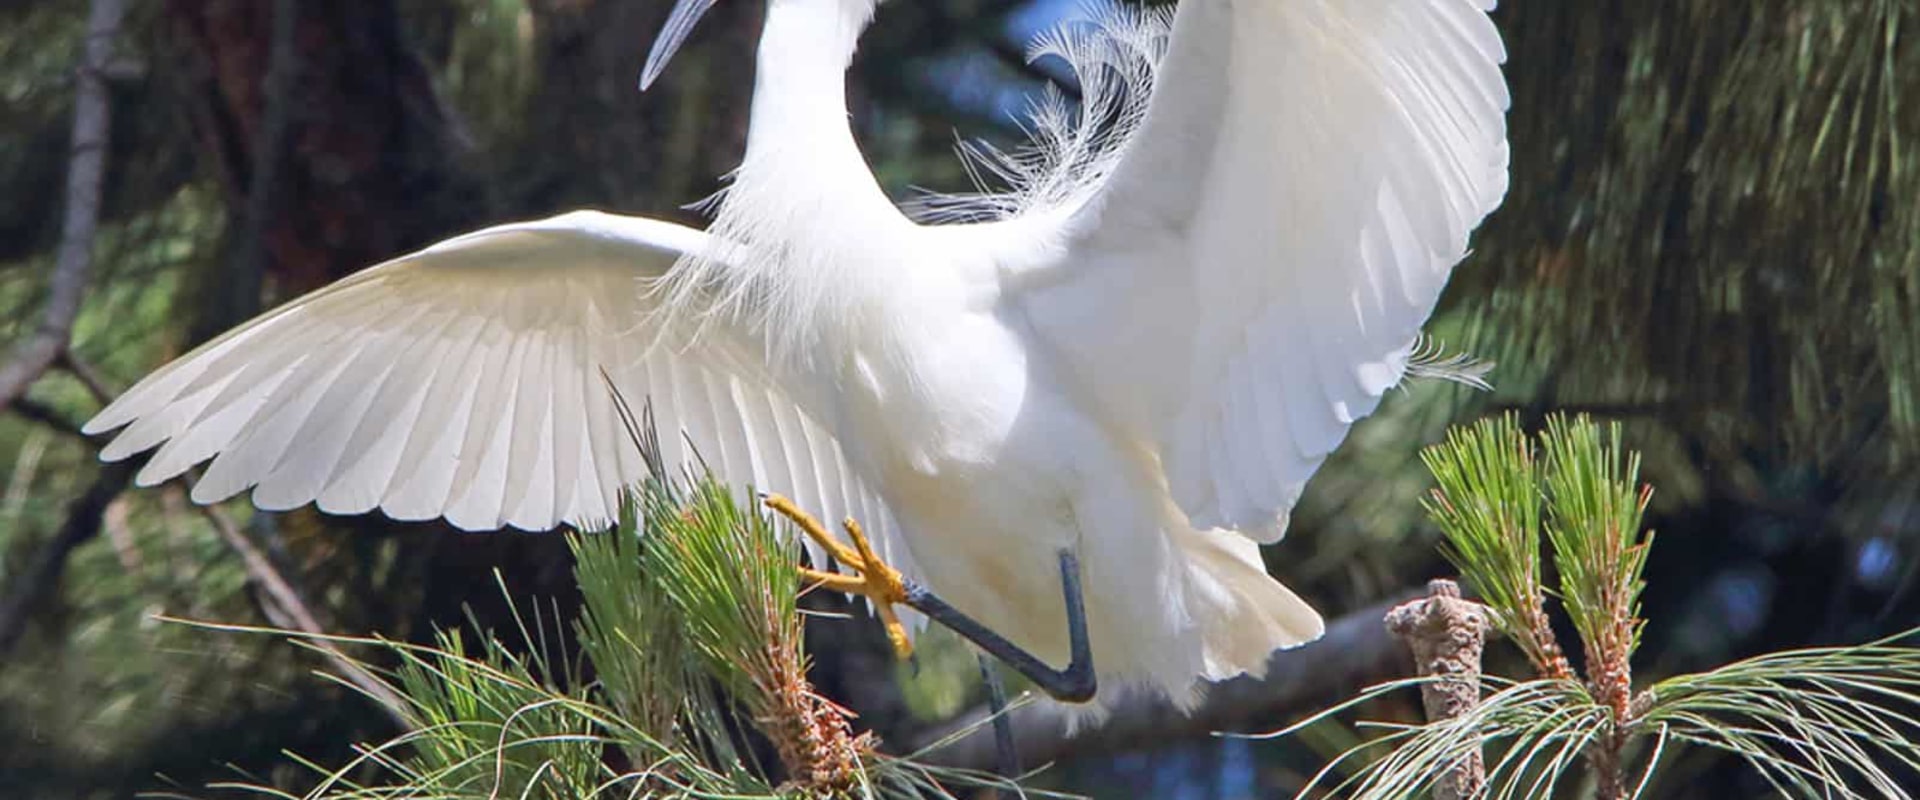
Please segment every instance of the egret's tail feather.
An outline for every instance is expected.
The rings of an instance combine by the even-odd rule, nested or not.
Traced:
[[[1202,607],[1195,616],[1201,622],[1205,667],[1204,678],[1219,681],[1242,673],[1263,676],[1271,653],[1317,640],[1324,632],[1324,619],[1298,595],[1267,574],[1254,541],[1223,531],[1197,532],[1180,540],[1192,564],[1194,592]]]

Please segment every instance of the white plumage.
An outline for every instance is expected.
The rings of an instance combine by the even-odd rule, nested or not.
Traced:
[[[875,0],[769,0],[746,156],[707,235],[665,223],[590,212],[478,231],[373,268],[281,307],[157,371],[87,424],[91,433],[126,426],[102,455],[110,460],[160,446],[139,479],[151,484],[213,459],[193,497],[207,503],[251,488],[259,506],[446,519],[465,529],[604,524],[618,487],[641,476],[639,456],[620,433],[600,369],[630,398],[649,398],[674,466],[699,456],[726,481],[791,495],[804,510],[865,522],[888,560],[1015,643],[1059,664],[1068,651],[1055,552],[1074,549],[1083,569],[1090,640],[1103,689],[1142,683],[1190,703],[1201,679],[1261,670],[1270,651],[1318,637],[1320,616],[1265,573],[1255,542],[1275,542],[1312,471],[1407,372],[1421,327],[1474,228],[1505,193],[1507,160],[1502,45],[1478,0],[1185,0],[1174,15],[1111,12],[1042,44],[1080,74],[1089,115],[1043,105],[1032,151],[982,154],[982,168],[1013,181],[1011,192],[932,201],[944,226],[905,217],[873,181],[847,125],[843,73]]]

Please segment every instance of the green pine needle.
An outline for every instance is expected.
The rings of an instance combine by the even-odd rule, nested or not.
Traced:
[[[679,739],[675,724],[687,709],[686,697],[695,690],[695,677],[679,622],[673,618],[659,583],[647,579],[634,503],[630,496],[624,503],[621,524],[606,535],[568,537],[576,561],[575,575],[582,594],[583,608],[576,630],[585,657],[593,663],[606,701],[643,736],[628,757],[637,762],[649,761],[661,742],[669,747]]]
[[[1806,798],[1907,798],[1905,786],[1920,774],[1920,649],[1894,643],[1908,634],[1863,646],[1804,650],[1753,658],[1704,673],[1669,678],[1636,695],[1628,664],[1645,624],[1637,617],[1651,535],[1640,530],[1651,491],[1639,485],[1639,455],[1624,449],[1618,424],[1604,431],[1587,417],[1553,417],[1537,440],[1523,433],[1511,415],[1456,430],[1422,455],[1439,484],[1426,506],[1445,536],[1446,553],[1537,667],[1560,652],[1540,606],[1549,592],[1541,585],[1540,537],[1550,541],[1562,599],[1586,648],[1588,681],[1575,680],[1570,670],[1521,683],[1486,677],[1495,692],[1457,717],[1416,725],[1387,725],[1385,735],[1345,750],[1302,790],[1326,789],[1336,796],[1365,799],[1421,797],[1470,754],[1486,753],[1487,798],[1549,798],[1569,786],[1574,765],[1618,765],[1623,795],[1636,798],[1652,784],[1670,746],[1719,749],[1746,761],[1782,795]],[[1274,735],[1289,733],[1364,703],[1449,675],[1387,683]],[[1626,766],[1637,748],[1639,768]]]
[[[1359,800],[1395,800],[1429,794],[1451,767],[1476,751],[1497,748],[1488,764],[1489,798],[1549,797],[1586,746],[1605,732],[1609,720],[1605,708],[1593,702],[1581,686],[1568,681],[1536,680],[1506,685],[1461,716],[1421,726],[1384,726],[1388,734],[1345,751],[1313,778],[1302,794],[1331,782],[1334,773],[1382,747],[1392,747],[1386,755],[1363,765],[1325,790],[1331,795]],[[1423,681],[1402,681],[1373,689],[1361,697],[1372,699]]]
[[[1524,650],[1539,671],[1550,675],[1561,658],[1545,624],[1540,549],[1543,491],[1533,442],[1520,429],[1515,417],[1509,414],[1450,431],[1445,441],[1422,452],[1422,458],[1439,485],[1422,503],[1443,534],[1443,551],[1471,589],[1492,611],[1495,624]]]
[[[435,653],[406,652],[397,673],[397,692],[409,701],[421,722],[410,756],[401,762],[406,773],[450,796],[483,788],[508,797],[578,798],[599,780],[602,745],[589,724],[567,709],[574,698],[538,679],[528,664],[489,637],[479,655],[469,655],[460,635],[442,632],[436,639]]]
[[[1571,419],[1561,416],[1550,417],[1541,443],[1546,453],[1545,483],[1548,512],[1546,527],[1560,577],[1560,596],[1592,660],[1605,659],[1624,665],[1638,645],[1643,624],[1638,615],[1644,568],[1652,534],[1641,532],[1642,517],[1651,492],[1638,485],[1640,457],[1623,449],[1619,423],[1609,425],[1604,440],[1598,425],[1584,415]]]
[[[1737,662],[1706,673],[1669,678],[1649,689],[1650,706],[1640,718],[1642,729],[1654,729],[1680,742],[1726,751],[1748,762],[1784,795],[1809,798],[1905,798],[1914,778],[1920,771],[1920,649],[1893,643],[1916,634],[1912,632],[1863,646],[1806,649],[1766,655]]]
[[[767,516],[742,509],[727,489],[706,478],[692,485],[683,505],[674,507],[666,492],[643,491],[641,497],[648,529],[642,539],[647,570],[686,631],[689,644],[705,670],[719,678],[735,697],[750,698],[765,690],[760,683],[780,669],[771,650],[781,646],[796,646],[800,640],[798,546],[794,537],[780,535]]]

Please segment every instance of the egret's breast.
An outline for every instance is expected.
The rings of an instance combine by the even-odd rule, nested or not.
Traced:
[[[908,321],[909,333],[894,343],[853,353],[848,366],[848,422],[857,427],[885,471],[906,469],[933,477],[957,471],[1003,464],[1009,438],[1030,398],[1031,379],[1022,343],[995,320],[984,315],[965,313]]]

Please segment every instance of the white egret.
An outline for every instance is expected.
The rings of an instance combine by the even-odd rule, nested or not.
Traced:
[[[920,224],[902,213],[874,181],[849,127],[844,73],[879,0],[768,0],[745,157],[707,235],[667,223],[587,211],[473,232],[364,271],[271,311],[153,373],[87,424],[92,433],[127,426],[102,454],[113,460],[159,446],[138,478],[151,485],[212,459],[191,496],[207,503],[250,489],[257,506],[445,519],[462,528],[603,526],[621,486],[643,477],[640,456],[622,434],[600,370],[629,398],[648,398],[674,467],[699,455],[725,481],[791,495],[797,508],[864,521],[878,555],[838,554],[856,574],[830,580],[835,587],[922,609],[1069,700],[1138,683],[1190,704],[1202,681],[1262,669],[1271,651],[1317,638],[1322,618],[1266,572],[1256,546],[1277,541],[1308,477],[1382,395],[1418,367],[1418,334],[1472,230],[1505,194],[1507,161],[1502,43],[1486,15],[1494,0],[1183,0],[1176,13],[1113,12],[1044,42],[1080,75],[1085,113],[1040,113],[1033,149],[992,161],[1013,189],[957,202],[962,224]],[[681,0],[646,67],[650,83],[713,0]]]

